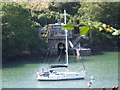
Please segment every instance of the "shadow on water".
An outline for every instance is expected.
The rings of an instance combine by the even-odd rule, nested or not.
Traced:
[[[30,59],[24,58],[26,59],[19,59],[9,60],[2,62],[2,68],[12,68],[17,67],[15,68],[20,67],[21,67],[25,65],[26,64],[35,64],[42,63],[44,60],[44,58],[38,58]]]
[[[4,68],[17,68],[17,67],[23,67],[24,65],[26,65],[26,64],[44,64],[45,63],[45,64],[53,64],[53,63],[56,63],[60,61],[60,63],[64,63],[64,58],[66,58],[63,56],[63,57],[61,57],[59,60],[58,57],[53,56],[49,58],[46,58],[46,57],[39,57],[39,58],[24,58],[24,59],[13,59],[13,60],[9,60],[2,62],[2,68],[4,69]],[[58,60],[57,59],[58,59]],[[57,60],[57,61],[56,61]]]
[[[115,49],[91,49],[92,55],[96,56],[99,55],[104,55],[104,52],[119,52],[118,49],[119,48]]]
[[[48,64],[52,64],[50,65],[55,64],[65,64],[66,60],[65,62],[65,56],[63,56],[59,58],[55,56],[52,56],[48,58],[46,57],[32,58],[26,58],[9,60],[2,62],[2,66],[3,70],[5,68],[11,68],[24,67],[24,65],[29,64],[44,64],[42,63]],[[91,56],[80,56],[79,58],[76,56],[71,55],[70,57],[69,55],[69,63],[72,63],[85,62],[89,61],[90,59]],[[88,57],[89,59],[85,58],[83,57]]]
[[[104,54],[103,51],[99,50],[91,50],[92,54],[92,55],[96,56],[99,55],[103,55]]]
[[[29,64],[37,64],[35,65],[40,64],[45,64],[43,63],[48,64],[52,64],[50,65],[55,64],[65,64],[65,58],[63,55],[59,60],[58,57],[49,57],[51,58],[46,60],[46,58],[41,58],[27,59],[21,59],[11,60],[3,62],[2,61],[2,66],[3,70],[5,68],[11,68],[24,67],[24,65]],[[81,60],[77,60],[75,57],[77,56],[73,56],[71,57],[70,55],[69,59],[69,63],[77,63],[81,61]],[[83,59],[82,61],[84,62],[88,60],[87,59]]]
[[[43,64],[45,62],[47,64],[52,64],[56,63],[57,64],[64,63],[65,61],[65,56],[62,56],[59,60],[58,57],[52,56],[48,58],[47,57],[43,57],[31,58],[26,58],[9,60],[2,62],[2,66],[3,70],[5,68],[13,68],[22,67],[27,64]],[[92,56],[85,56],[82,56],[79,58],[75,56],[69,56],[69,63],[77,63],[82,61],[83,63],[88,61],[91,60],[92,57],[93,56],[101,55],[105,55],[104,54],[105,51],[103,51],[93,50],[92,52]],[[88,58],[83,58],[86,57]],[[55,60],[58,59],[57,61]],[[114,52],[113,50],[112,52]],[[61,63],[58,63],[59,62]]]

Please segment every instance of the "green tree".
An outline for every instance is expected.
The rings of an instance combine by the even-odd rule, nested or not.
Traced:
[[[88,44],[92,46],[99,46],[108,47],[108,45],[111,46],[117,46],[118,41],[118,37],[120,34],[120,30],[118,30],[114,28],[109,25],[103,24],[105,23],[95,21],[87,20],[86,19],[82,21],[81,20],[80,24],[74,25],[69,25],[69,24],[64,26],[63,29],[73,30],[75,28],[73,27],[78,27],[80,29],[80,33],[81,35],[85,35],[86,37],[86,39],[82,40],[84,39],[80,40],[83,42],[83,41],[85,42],[86,40]]]
[[[39,21],[38,22],[43,26],[47,24],[47,18],[45,14],[40,14],[39,16],[38,14],[38,19]]]
[[[35,24],[34,23],[31,19],[32,17],[31,18],[31,13],[30,9],[25,5],[27,4],[22,3],[8,2],[4,2],[2,8],[2,40],[3,44],[2,46],[3,56],[9,56],[20,55],[24,52],[22,51],[27,51],[36,50],[40,49],[42,40],[38,35],[39,32],[38,29],[35,28]]]
[[[63,13],[64,10],[67,10],[67,13],[71,14],[69,15],[73,15],[77,14],[77,12],[80,7],[80,3],[78,2],[54,2],[56,3],[51,3],[49,7],[49,10],[58,12],[59,11],[61,13]]]
[[[91,20],[103,22],[107,24],[111,25],[116,28],[118,29],[120,26],[119,21],[118,23],[120,16],[119,14],[120,2],[81,2],[81,4],[80,2],[81,6],[78,11],[78,12],[80,16],[79,16],[81,19],[86,18],[90,18]]]

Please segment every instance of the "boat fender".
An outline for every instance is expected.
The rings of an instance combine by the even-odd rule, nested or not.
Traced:
[[[37,78],[39,74],[40,77],[41,76],[43,75],[39,72],[37,72],[36,75]]]
[[[36,75],[37,78],[40,73],[38,72],[37,72]]]
[[[38,74],[41,76],[43,76],[43,74]]]

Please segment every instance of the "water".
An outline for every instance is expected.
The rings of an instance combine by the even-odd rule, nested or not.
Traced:
[[[84,79],[82,80],[77,80],[59,81],[37,81],[36,78],[36,73],[42,65],[43,66],[45,67],[52,63],[58,63],[54,61],[57,59],[55,57],[50,59],[49,58],[49,62],[43,64],[43,62],[44,58],[32,60],[22,60],[11,62],[12,61],[3,64],[2,73],[2,88],[88,88],[87,84],[90,80],[90,76],[92,76],[92,75],[96,77],[96,80],[93,82],[92,87],[95,88],[111,88],[115,86],[118,86],[118,52],[102,52],[104,53],[100,55],[90,56],[85,56],[80,59],[77,59],[76,56],[69,56],[69,63],[70,67],[69,69],[70,71],[74,71],[79,68],[82,68],[82,63],[81,63],[82,61],[84,65],[86,70],[87,70],[89,75]],[[63,62],[64,58],[62,58],[60,63],[65,63]]]

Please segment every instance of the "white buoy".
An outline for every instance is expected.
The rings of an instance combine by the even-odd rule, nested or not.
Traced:
[[[90,80],[95,80],[97,78],[94,76],[89,77],[92,79]]]

